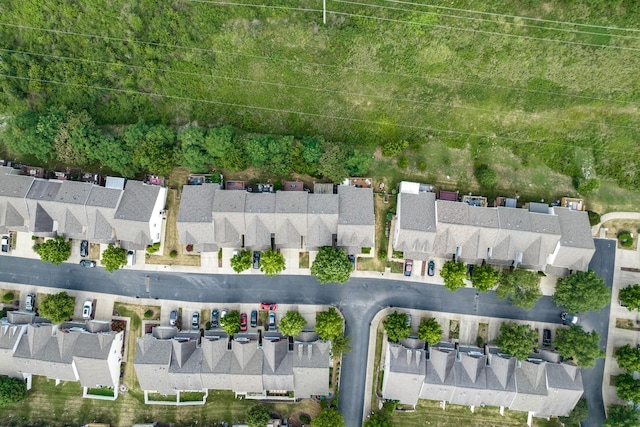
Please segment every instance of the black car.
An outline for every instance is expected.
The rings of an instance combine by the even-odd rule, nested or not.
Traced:
[[[80,244],[80,253],[81,257],[87,257],[88,255],[89,242],[86,240],[82,240]]]
[[[211,327],[213,328],[217,328],[219,325],[219,312],[217,309],[213,309],[211,313]]]
[[[431,260],[428,264],[428,276],[434,276],[435,270],[435,262]]]
[[[260,252],[258,251],[253,251],[253,269],[259,269],[260,259]]]
[[[255,310],[254,309],[251,313],[251,317],[250,322],[251,327],[256,327],[257,325],[257,320],[258,312]]]
[[[547,329],[544,329],[543,334],[543,345],[546,346],[550,346],[551,344],[551,330]]]

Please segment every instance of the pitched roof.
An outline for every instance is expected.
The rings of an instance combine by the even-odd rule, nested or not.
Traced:
[[[213,202],[216,191],[221,187],[217,184],[204,184],[202,185],[191,185],[183,186],[180,205],[177,220],[178,224],[182,222],[207,223],[212,222]]]
[[[151,218],[154,207],[161,191],[161,187],[153,185],[146,185],[142,182],[129,180],[126,184],[125,188],[115,213],[115,219],[119,220],[139,222],[148,222]]]

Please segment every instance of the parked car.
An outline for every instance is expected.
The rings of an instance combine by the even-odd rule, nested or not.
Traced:
[[[247,331],[247,314],[245,313],[241,313],[240,318],[240,331]]]
[[[194,312],[192,316],[192,329],[196,330],[199,329],[199,314],[198,312]]]
[[[213,328],[217,328],[219,325],[219,312],[217,309],[213,309],[211,313],[211,327]]]
[[[275,330],[276,328],[276,316],[274,312],[270,312],[269,315],[269,325],[268,329],[271,330]]]
[[[259,269],[260,259],[260,252],[258,251],[253,251],[253,269]]]
[[[33,311],[35,307],[36,295],[32,293],[31,293],[27,295],[25,303],[25,309],[28,311]]]
[[[257,325],[257,320],[258,314],[257,310],[253,310],[251,313],[251,318],[250,325],[255,328]]]
[[[222,309],[224,310],[221,310],[219,320],[222,321],[226,315],[227,314],[227,310],[226,309]]]
[[[79,263],[79,265],[85,268],[95,268],[96,266],[96,262],[91,260],[81,260]]]
[[[89,242],[86,240],[82,240],[80,244],[80,256],[83,257],[87,257],[89,254]]]
[[[88,300],[84,302],[82,315],[84,319],[90,319],[92,314],[92,310],[93,302],[90,300]]]
[[[9,250],[9,236],[7,235],[3,235],[1,241],[1,248],[2,252],[8,252]]]
[[[170,314],[170,318],[169,320],[170,326],[175,326],[178,316],[178,312],[177,310],[173,310]]]
[[[570,314],[566,312],[563,312],[560,316],[563,322],[563,324],[567,325],[576,324],[578,323],[578,317],[574,315]]]
[[[262,302],[260,306],[260,309],[263,310],[275,311],[277,308],[277,304],[275,303]]]
[[[405,261],[404,270],[404,275],[408,277],[409,275],[410,277],[412,273],[413,261],[414,260],[408,259]]]
[[[543,345],[546,346],[550,346],[551,344],[551,330],[548,329],[544,329],[543,332]]]
[[[406,325],[409,327],[411,327],[412,323],[412,317],[411,313],[406,313]]]
[[[435,272],[435,262],[432,260],[431,259],[428,263],[428,268],[427,272],[428,276],[434,276]]]
[[[351,264],[352,268],[352,270],[355,270],[356,268],[356,260],[355,255],[349,255],[348,258]]]
[[[133,251],[129,250],[127,253],[127,264],[128,266],[132,266],[135,265],[136,262],[135,251]]]

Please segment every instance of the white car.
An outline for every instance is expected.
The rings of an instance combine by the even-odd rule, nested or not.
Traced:
[[[92,310],[93,302],[90,300],[86,300],[83,306],[83,310],[82,315],[84,319],[90,319],[92,314]]]

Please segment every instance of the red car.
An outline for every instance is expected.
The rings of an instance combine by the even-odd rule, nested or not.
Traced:
[[[273,303],[268,303],[264,302],[260,304],[260,309],[263,310],[275,311],[277,308],[277,304]]]
[[[240,330],[243,331],[247,331],[247,315],[246,313],[242,313],[240,316]]]

